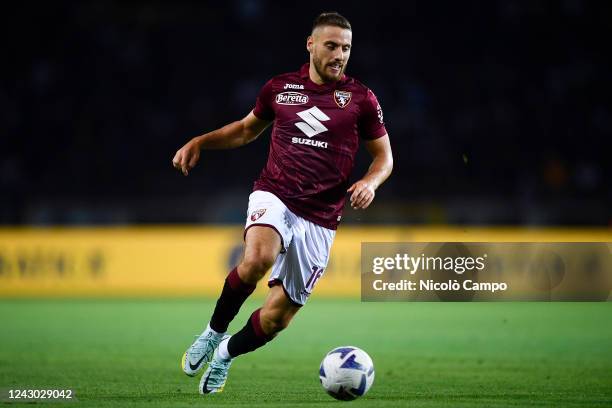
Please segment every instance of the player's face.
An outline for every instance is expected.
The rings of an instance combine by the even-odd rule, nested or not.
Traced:
[[[351,30],[341,28],[334,26],[322,26],[316,28],[308,39],[307,43],[307,47],[311,55],[311,63],[320,77],[325,82],[331,82],[340,80],[345,70],[351,51],[352,34]]]

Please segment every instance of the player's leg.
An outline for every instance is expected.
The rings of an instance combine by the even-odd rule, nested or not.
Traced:
[[[271,287],[265,303],[261,308],[254,311],[245,326],[228,340],[226,344],[221,345],[222,356],[227,357],[235,357],[255,350],[274,338],[280,331],[286,328],[301,306],[294,303],[287,297],[281,285]]]
[[[238,356],[258,349],[274,338],[280,331],[287,327],[300,308],[301,307],[289,299],[281,285],[272,286],[263,306],[252,313],[245,326],[233,336],[225,336],[218,347],[210,364],[200,382],[200,393],[204,394],[221,392],[227,379],[228,371],[234,358]]]
[[[185,373],[190,376],[196,375],[211,358],[215,349],[223,337],[229,324],[238,312],[243,303],[254,290],[258,281],[262,278],[274,262],[281,249],[281,239],[278,233],[272,228],[265,226],[252,226],[245,233],[245,250],[243,259],[240,264],[229,273],[225,280],[221,294],[218,299],[210,321],[205,330],[188,349],[183,357],[182,368]]]
[[[288,325],[292,318],[306,301],[326,268],[335,231],[324,228],[303,219],[293,217],[293,233],[291,243],[284,254],[278,257],[271,272],[269,283],[271,289],[263,307],[255,311],[242,329],[233,336],[224,338],[216,351],[209,367],[200,381],[200,394],[220,392],[225,385],[230,365],[235,357],[255,350],[264,345]]]
[[[281,249],[281,238],[275,230],[264,226],[253,226],[247,230],[245,238],[245,250],[243,259],[237,267],[232,270],[225,280],[224,286],[213,313],[209,326],[218,333],[224,333],[246,299],[254,290],[258,281],[263,278],[268,270],[274,263]]]

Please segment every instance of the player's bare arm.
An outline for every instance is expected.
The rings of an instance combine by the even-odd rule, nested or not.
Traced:
[[[239,147],[249,143],[257,138],[272,122],[258,119],[251,111],[247,116],[240,120],[231,123],[211,132],[193,138],[180,149],[176,153],[172,161],[175,168],[182,171],[185,176],[189,175],[189,170],[195,167],[199,159],[201,149],[231,149]]]
[[[352,209],[366,209],[374,199],[376,189],[390,176],[393,166],[393,157],[388,134],[374,140],[364,142],[366,148],[373,160],[367,172],[364,177],[353,184],[347,191],[351,194],[350,201]]]

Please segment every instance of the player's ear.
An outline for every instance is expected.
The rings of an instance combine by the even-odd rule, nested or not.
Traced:
[[[309,53],[312,53],[313,42],[313,38],[312,35],[310,36],[308,36],[307,39],[306,47]]]

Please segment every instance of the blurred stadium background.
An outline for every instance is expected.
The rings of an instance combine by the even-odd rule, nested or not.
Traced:
[[[296,370],[307,372],[326,349],[344,342],[364,345],[384,368],[378,398],[387,399],[390,407],[410,398],[414,406],[435,406],[442,395],[452,407],[484,402],[476,397],[484,392],[486,406],[520,406],[547,393],[549,406],[605,406],[612,401],[610,305],[480,305],[379,305],[359,303],[359,246],[362,241],[612,241],[612,191],[610,158],[612,126],[612,64],[602,41],[612,36],[612,3],[581,0],[380,2],[366,6],[351,2],[286,2],[259,0],[234,0],[226,2],[141,2],[93,1],[19,2],[3,7],[2,42],[5,55],[0,86],[0,295],[0,386],[57,385],[77,387],[85,401],[97,405],[150,404],[135,388],[145,384],[161,404],[177,401],[189,405],[194,389],[184,387],[174,360],[198,330],[227,271],[241,258],[242,228],[249,191],[267,157],[269,130],[253,143],[238,150],[205,152],[198,167],[185,179],[170,166],[173,154],[187,139],[242,117],[252,109],[258,89],[273,75],[295,70],[306,61],[305,40],[314,16],[331,8],[347,16],[354,28],[354,47],[347,71],[374,90],[382,105],[395,156],[395,170],[366,213],[347,209],[332,252],[332,262],[313,299],[312,314],[281,338],[312,340]],[[375,326],[382,316],[405,318],[406,329],[396,326],[382,342],[375,342],[359,324]],[[308,329],[317,324],[334,331],[333,312],[341,313],[352,324],[322,341],[312,338]],[[144,337],[159,339],[145,350],[157,372],[145,377],[137,360]],[[401,376],[404,360],[424,380],[416,383]],[[361,151],[353,176],[358,178],[368,166],[368,155]],[[69,371],[83,357],[98,373]],[[48,347],[38,362],[24,347]],[[22,363],[41,364],[44,372],[33,377]],[[296,346],[280,342],[262,356]],[[562,374],[562,381],[545,383],[553,372]],[[509,353],[507,359],[496,357],[497,347]],[[117,379],[125,388],[104,388]],[[68,370],[64,377],[54,377],[55,370]],[[235,380],[258,377],[254,371]],[[78,344],[79,335],[93,346]],[[158,334],[158,324],[171,329]],[[472,370],[490,374],[471,377]]]
[[[2,65],[0,171],[0,220],[3,224],[54,225],[172,223],[242,223],[249,191],[267,156],[269,131],[254,143],[235,152],[207,152],[200,167],[188,178],[179,177],[169,164],[174,152],[189,138],[244,116],[253,106],[258,89],[273,75],[294,70],[308,59],[304,43],[314,16],[333,5],[322,1],[302,2],[297,10],[291,3],[260,0],[233,0],[222,6],[217,2],[133,2],[93,1],[13,4],[4,11],[3,40],[7,61]],[[601,41],[612,35],[610,3],[575,0],[549,1],[498,1],[377,3],[377,7],[359,7],[349,2],[334,4],[354,25],[354,49],[347,72],[366,83],[379,97],[397,158],[393,176],[379,193],[375,206],[365,214],[347,211],[346,222],[420,224],[611,225],[609,143],[612,126],[612,67]],[[368,157],[362,153],[355,176],[365,169]]]

